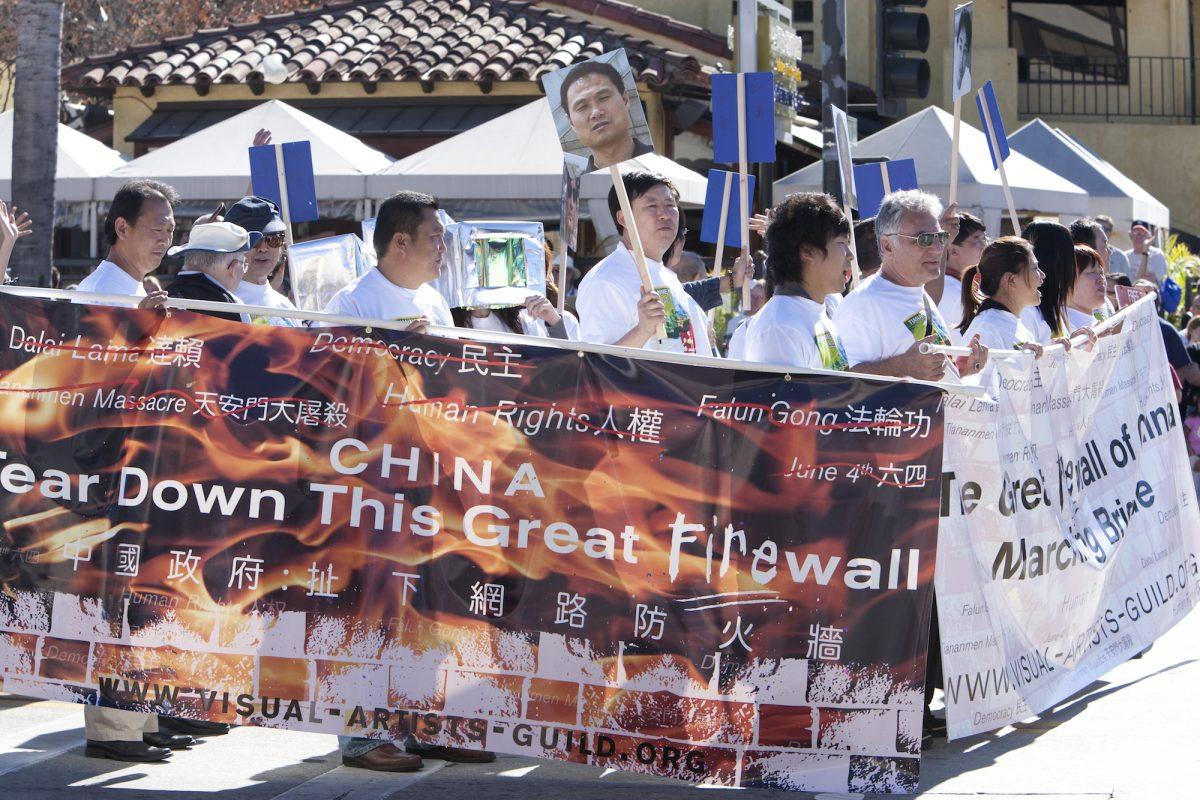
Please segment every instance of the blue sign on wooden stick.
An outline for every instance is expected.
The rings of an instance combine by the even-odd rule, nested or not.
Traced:
[[[857,197],[859,217],[864,218],[875,216],[878,212],[884,197],[887,193],[909,189],[919,189],[915,161],[910,158],[890,161],[857,165],[853,168],[854,184]],[[887,179],[885,184],[885,169]]]
[[[774,162],[776,158],[774,120],[774,89],[773,72],[754,72],[744,74],[747,144],[747,158],[749,163]],[[735,164],[739,162],[737,91],[737,74],[720,74],[712,76],[712,102],[714,161]]]
[[[988,80],[977,93],[976,98],[981,120],[985,134],[992,134],[987,136],[989,151],[994,169],[999,169],[999,163],[1007,159],[1011,153],[1006,133],[992,81]],[[993,147],[993,138],[999,151],[999,158]]]
[[[314,221],[319,217],[318,213],[311,145],[309,141],[285,142],[281,147],[288,200],[287,206],[288,222],[295,223]],[[275,145],[263,145],[249,148],[249,155],[252,187],[255,194],[273,201],[284,209],[280,188]]]
[[[709,243],[716,243],[718,238],[726,185],[729,193],[724,242],[724,246],[738,249],[742,248],[741,233],[741,220],[742,216],[738,173],[713,169],[709,171],[705,203],[699,240]],[[754,197],[755,177],[749,174],[747,184],[747,193],[748,201],[752,207]]]

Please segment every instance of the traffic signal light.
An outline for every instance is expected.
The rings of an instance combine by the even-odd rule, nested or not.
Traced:
[[[905,10],[906,6],[924,7],[927,0],[876,0],[877,80],[877,111],[882,116],[902,116],[906,109],[905,98],[925,98],[930,88],[930,69],[927,59],[905,55],[910,52],[925,53],[929,46],[930,30],[928,18],[924,12]]]

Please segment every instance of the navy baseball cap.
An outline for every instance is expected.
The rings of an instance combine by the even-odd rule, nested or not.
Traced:
[[[278,206],[272,201],[266,198],[255,196],[247,196],[235,203],[224,215],[225,221],[231,222],[244,228],[248,231],[257,231],[264,234],[282,233],[286,231],[286,225],[282,219]]]

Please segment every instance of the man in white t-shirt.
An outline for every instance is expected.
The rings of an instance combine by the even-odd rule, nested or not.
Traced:
[[[1108,273],[1115,273],[1130,274],[1130,263],[1123,250],[1113,247],[1111,241],[1115,227],[1113,219],[1107,215],[1097,215],[1093,218],[1101,227],[1108,243],[1105,252],[1100,254],[1105,257],[1105,268]]]
[[[575,305],[580,315],[582,341],[706,356],[714,355],[707,333],[708,321],[702,309],[684,290],[677,276],[662,264],[662,259],[675,240],[679,222],[678,192],[669,180],[653,173],[637,171],[622,176],[643,248],[653,292],[645,290],[633,255],[624,212],[619,209],[615,187],[609,191],[609,207],[621,235],[621,242],[614,252],[590,270],[580,283]],[[659,325],[665,328],[666,338],[657,338]]]
[[[431,195],[406,191],[393,195],[382,203],[377,214],[373,240],[378,260],[378,265],[334,294],[324,312],[353,318],[408,322],[407,331],[424,332],[431,325],[453,327],[454,323],[447,301],[429,284],[440,276],[446,248],[444,237],[445,229],[438,217],[438,203]]]
[[[286,236],[286,226],[275,203],[269,199],[248,195],[235,203],[224,216],[224,220],[241,227],[251,233],[257,232],[262,234],[256,245],[246,254],[246,274],[233,292],[245,304],[294,311],[296,306],[284,295],[274,289],[269,282],[269,278],[282,259]],[[252,316],[252,322],[287,327],[302,327],[303,323],[294,317],[280,316]]]
[[[1150,280],[1157,286],[1161,285],[1167,271],[1167,263],[1165,253],[1159,248],[1152,245],[1155,234],[1153,225],[1143,220],[1133,220],[1129,236],[1134,248],[1124,252],[1129,264],[1129,276],[1135,284],[1138,280]]]
[[[843,291],[851,273],[850,224],[832,198],[822,193],[797,193],[774,208],[766,234],[767,268],[774,287],[774,295],[745,325],[744,358],[749,361],[814,369],[845,370],[850,367],[839,333],[826,311],[825,298]]]
[[[986,348],[973,341],[971,355],[958,360],[957,369],[940,353],[921,354],[920,344],[950,345],[949,328],[923,286],[941,275],[942,256],[949,237],[938,222],[943,209],[937,197],[914,189],[890,193],[884,199],[875,221],[881,256],[881,270],[848,294],[833,315],[853,371],[937,381],[944,377],[948,369],[962,377],[980,371],[986,362]]]
[[[124,184],[115,194],[104,222],[104,234],[109,246],[108,256],[75,287],[80,291],[132,297],[128,304],[144,308],[161,306],[166,300],[166,293],[155,287],[149,295],[143,282],[158,268],[171,245],[175,229],[173,210],[180,197],[170,185],[152,180],[139,180]]]
[[[979,218],[969,213],[959,212],[959,232],[948,246],[943,291],[937,307],[946,323],[951,328],[952,340],[963,316],[961,275],[965,270],[978,264],[981,253],[988,242],[985,226]]]
[[[449,305],[429,283],[440,276],[446,249],[443,225],[438,216],[438,203],[433,196],[404,190],[390,197],[379,206],[373,237],[378,265],[336,293],[325,308],[325,313],[361,319],[407,322],[406,331],[424,333],[430,325],[454,327]],[[438,746],[428,746],[410,742],[402,749],[405,743],[358,737],[339,736],[343,765],[385,772],[410,772],[422,769],[422,757],[469,763],[482,763],[495,760],[493,753]]]

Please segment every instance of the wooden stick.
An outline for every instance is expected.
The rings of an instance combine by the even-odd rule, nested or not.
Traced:
[[[559,280],[558,285],[557,311],[561,317],[565,312],[565,299],[567,292],[568,268],[568,241],[569,237],[565,235],[560,236],[560,245],[562,252],[560,260]]]
[[[739,209],[742,256],[749,256],[749,218],[750,214],[748,194],[748,157],[745,80],[745,73],[740,71],[737,75],[737,98],[739,162],[739,190],[740,205]],[[751,302],[750,280],[744,280],[742,287],[742,309],[749,309]],[[749,278],[754,274],[750,270]]]
[[[881,162],[881,174],[883,193],[885,197],[891,193],[891,187],[888,166],[888,162]]]
[[[281,143],[274,143],[278,183],[280,192],[280,204],[281,216],[285,226],[285,250],[286,268],[289,282],[293,295],[293,301],[297,280],[296,275],[294,274],[291,255],[293,240],[290,216],[287,180]]]
[[[719,277],[722,272],[723,251],[727,228],[727,219],[731,194],[730,173],[725,171],[723,181],[722,203],[720,213],[716,246],[714,260],[714,274]]]
[[[955,99],[953,109],[954,117],[952,133],[952,155],[950,176],[949,205],[954,205],[957,201],[959,159],[960,147],[961,105],[961,98]]]
[[[626,222],[625,229],[628,233],[633,250],[633,255],[643,286],[647,291],[654,292],[655,290],[649,274],[644,252],[629,198],[617,165],[610,165],[609,169],[619,202],[620,208],[624,215]],[[666,339],[665,325],[660,325],[656,333],[656,338]]]
[[[983,101],[980,105],[983,112],[985,129],[994,155],[997,163],[1003,189],[1015,235],[1019,236],[1021,231],[1017,214],[1015,208],[1015,204],[1007,178],[1003,160],[1001,159],[996,136],[987,103]]]

